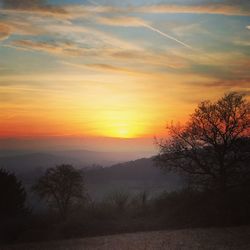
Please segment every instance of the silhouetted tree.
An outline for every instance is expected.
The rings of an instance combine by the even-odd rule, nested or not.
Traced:
[[[84,181],[82,173],[78,170],[76,170],[73,166],[69,165],[60,165],[54,168],[49,168],[43,176],[39,179],[37,184],[32,188],[41,198],[46,199],[49,204],[55,204],[61,215],[64,219],[68,214],[68,213],[74,204],[80,201],[83,201],[84,197]]]
[[[232,188],[250,184],[250,170],[249,166],[250,154],[250,135],[249,131],[250,125],[250,103],[246,100],[242,94],[233,92],[225,95],[216,102],[205,101],[201,103],[184,126],[171,124],[167,128],[169,132],[169,137],[165,140],[158,141],[159,147],[159,153],[155,160],[165,169],[179,171],[186,174],[189,178],[192,184],[199,188],[216,190],[223,195]]]
[[[25,207],[26,197],[26,193],[21,181],[17,180],[16,176],[14,174],[10,173],[3,169],[0,169],[0,218],[13,217],[17,216],[22,215],[28,211]]]

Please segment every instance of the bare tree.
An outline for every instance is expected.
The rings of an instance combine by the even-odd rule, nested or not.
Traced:
[[[49,204],[55,204],[61,215],[64,219],[67,216],[69,211],[74,203],[78,202],[83,200],[84,196],[84,182],[82,173],[78,170],[76,170],[73,166],[69,165],[60,165],[54,168],[49,168],[43,176],[39,179],[37,184],[32,188],[41,198],[46,199]]]
[[[246,100],[242,94],[232,92],[223,96],[222,98],[215,102],[205,101],[201,103],[184,126],[171,124],[167,128],[169,132],[169,138],[158,142],[159,148],[159,153],[155,160],[164,168],[179,171],[186,174],[195,186],[204,189],[215,189],[225,194],[229,189],[249,183],[250,179],[250,169],[249,165],[250,155],[250,103]]]

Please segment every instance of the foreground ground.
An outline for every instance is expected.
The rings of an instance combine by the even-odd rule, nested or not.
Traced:
[[[115,235],[81,239],[60,241],[44,243],[14,245],[12,246],[0,247],[1,250],[77,250],[141,250],[186,249],[194,250],[199,249],[206,249],[213,250],[211,249],[225,250],[223,249],[245,250],[250,249],[250,227],[238,227],[236,228],[210,229],[191,229],[168,231],[162,231],[139,233]]]

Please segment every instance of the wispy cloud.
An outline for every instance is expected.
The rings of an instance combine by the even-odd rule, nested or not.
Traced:
[[[168,13],[173,14],[171,13],[186,14],[206,14],[217,15],[240,16],[250,16],[250,10],[249,6],[247,6],[238,1],[233,1],[229,2],[206,3],[202,3],[202,2],[194,4],[166,4],[142,5],[132,6],[126,7],[128,6],[123,6],[101,5],[95,2],[95,4],[92,2],[93,5],[79,5],[65,6],[65,10],[70,13],[74,14],[79,17],[83,14],[90,13],[109,14],[114,13],[112,14],[146,13],[151,14]]]
[[[14,0],[2,0],[3,4],[3,9],[0,10],[0,13],[12,14],[16,13],[23,14],[32,14],[36,15],[38,14],[44,16],[65,17],[67,14],[66,10],[63,8],[56,6],[46,4],[46,1],[42,0],[28,0],[24,1]]]
[[[138,75],[136,74],[142,75],[147,73],[145,72],[140,72],[135,70],[135,69],[123,67],[111,65],[112,64],[98,63],[89,64],[91,63],[86,64],[72,63],[62,61],[63,64],[69,66],[83,69],[88,70],[92,70],[100,72],[109,73],[127,74]]]
[[[20,20],[19,18],[15,19],[14,18],[11,20],[4,20],[1,22],[0,23],[0,40],[4,40],[14,34],[21,35],[39,35],[43,33],[44,33],[44,29],[41,27],[40,29],[34,22],[32,25],[32,22],[21,18]]]
[[[29,39],[13,40],[4,46],[10,46],[21,49],[40,51],[50,53],[56,55],[62,55],[81,56],[83,55],[94,56],[102,50],[106,51],[111,50],[133,50],[143,51],[142,47],[132,42],[117,37],[110,33],[104,32],[92,27],[67,24],[61,21],[60,23],[51,21],[49,22],[37,20],[32,18],[30,19],[16,19],[10,20],[0,23],[0,40],[4,40],[13,34],[24,35],[34,35],[39,38],[39,35],[43,34],[51,37],[53,39],[45,40],[42,38],[33,40]]]
[[[249,40],[245,40],[237,39],[232,42],[236,45],[243,46],[250,46],[250,41]]]
[[[99,16],[101,17],[97,17],[96,20],[99,23],[105,25],[115,26],[126,27],[140,27],[147,23],[146,22],[146,21],[142,19],[137,17],[127,16],[113,16],[109,17]]]
[[[190,60],[190,59],[184,57],[179,54],[174,54],[173,52],[165,51],[161,51],[160,53],[156,53],[152,51],[111,51],[109,54],[112,60],[120,60],[127,63],[131,63],[131,61],[137,64],[145,66],[153,67],[153,71],[157,68],[163,68],[164,70],[168,68],[173,69],[182,69],[188,67]]]
[[[3,40],[7,39],[9,36],[11,32],[10,27],[7,25],[3,23],[0,23],[0,41]]]
[[[180,5],[182,4],[177,5],[163,4],[155,5],[151,5],[139,7],[135,8],[135,12],[154,13],[181,13],[202,14],[209,14],[230,15],[249,16],[250,14],[250,10],[245,8],[239,4],[237,4],[236,0],[234,4],[212,3],[206,4]]]
[[[45,1],[43,0],[28,0],[24,1],[16,0],[2,0],[3,7],[8,8],[29,8],[45,4]]]
[[[72,35],[74,40],[83,41],[83,42],[89,40],[90,42],[87,47],[93,47],[93,45],[96,45],[103,48],[108,46],[111,48],[117,48],[127,50],[142,50],[141,46],[138,45],[130,41],[125,40],[118,37],[111,33],[105,32],[92,27],[83,26],[71,25],[51,25],[47,27],[47,31],[50,31],[52,35],[52,33],[66,36],[70,37]],[[86,37],[82,38],[82,34],[89,35]]]
[[[51,17],[59,19],[70,19],[70,15],[63,9],[59,8],[58,10],[56,7],[36,7],[38,8],[24,9],[0,9],[0,13],[2,14],[9,15],[31,15],[45,17]]]
[[[44,42],[37,42],[30,40],[17,40],[12,42],[11,41],[11,46],[13,46],[20,49],[31,50],[45,52],[58,55],[64,55],[77,56],[84,55],[84,49],[81,49],[74,44],[69,42],[52,43]]]
[[[126,15],[139,13],[154,14],[162,13],[197,14],[208,14],[246,16],[250,16],[250,8],[246,8],[245,5],[239,4],[235,2],[201,4],[184,5],[186,4],[168,4],[146,5],[131,6],[127,7],[107,5],[101,5],[95,2],[88,1],[90,5],[64,5],[58,6],[48,5],[43,1],[34,0],[24,1],[10,0],[12,1],[4,0],[4,7],[0,11],[3,14],[21,14],[28,15],[26,14],[45,16],[68,20],[80,19],[89,17],[93,17],[94,14],[105,14]],[[137,26],[135,17],[127,17],[128,23]],[[119,18],[120,25],[125,25],[125,19]],[[109,23],[110,20],[103,17],[102,21]]]

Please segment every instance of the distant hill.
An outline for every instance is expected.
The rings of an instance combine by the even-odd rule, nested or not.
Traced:
[[[173,173],[164,173],[164,171],[156,167],[152,158],[144,158],[111,165],[110,167],[107,167],[108,162],[119,162],[119,160],[134,157],[129,153],[120,153],[114,156],[112,153],[108,153],[87,151],[63,151],[61,152],[55,152],[52,154],[42,153],[38,153],[19,155],[11,155],[3,157],[0,157],[0,167],[4,167],[13,172],[20,178],[28,189],[44,172],[46,168],[55,166],[62,163],[71,164],[82,169],[85,175],[86,186],[90,195],[96,199],[100,199],[116,190],[123,190],[134,193],[146,191],[153,195],[164,190],[171,191],[180,188],[182,184],[182,181],[180,177]]]
[[[36,152],[30,153],[26,151],[0,151],[0,167],[4,167],[11,171],[21,175],[26,173],[35,171],[38,169],[43,169],[64,163],[71,164],[79,168],[90,167],[94,165],[106,166],[110,166],[117,163],[132,160],[150,155],[150,153],[146,152],[107,152],[99,152],[84,150],[72,150],[68,151],[64,151],[40,152]]]
[[[49,167],[52,167],[58,164],[64,163],[79,164],[79,162],[75,159],[66,157],[51,155],[53,154],[39,153],[33,153],[35,154],[30,154],[18,155],[12,156],[0,157],[0,166],[5,168],[19,175],[24,175],[28,173],[32,173],[38,170],[43,170]]]
[[[89,190],[90,194],[97,198],[102,197],[116,190],[120,190],[127,191],[132,193],[146,191],[153,196],[156,193],[166,190],[167,191],[172,191],[177,189],[181,187],[183,183],[181,177],[174,173],[166,173],[161,169],[155,166],[153,158],[144,158],[133,161],[126,162],[119,164],[114,165],[110,167],[85,170],[85,175],[86,185]]]
[[[151,152],[146,152],[142,151],[142,152],[138,151],[134,152],[133,151],[129,152],[122,152],[124,151],[118,152],[100,152],[84,150],[70,150],[72,151],[66,150],[68,151],[59,151],[52,153],[58,156],[68,157],[70,159],[74,159],[79,161],[86,166],[90,166],[94,164],[94,165],[109,166],[119,163],[134,160],[145,157],[150,157],[154,154]]]

